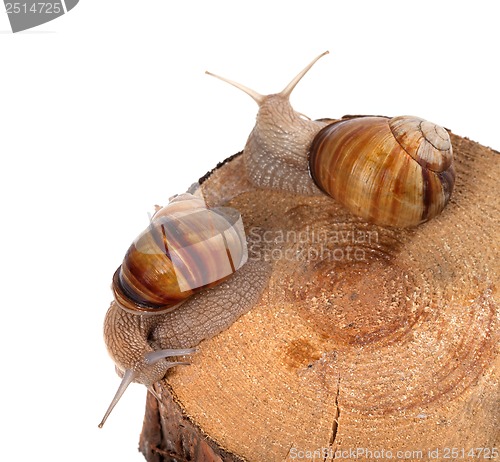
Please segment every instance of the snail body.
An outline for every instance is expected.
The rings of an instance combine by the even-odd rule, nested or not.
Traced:
[[[281,93],[263,96],[239,84],[212,74],[249,94],[259,105],[256,123],[247,141],[243,153],[247,176],[254,185],[264,188],[277,189],[299,194],[315,195],[325,193],[339,202],[353,214],[377,225],[397,227],[414,227],[440,214],[449,200],[453,189],[455,174],[453,166],[451,141],[446,130],[439,126],[419,118],[410,116],[396,117],[391,119],[383,117],[358,117],[330,123],[310,120],[294,110],[288,99],[296,85],[323,53],[298,74]]]
[[[102,426],[130,383],[135,382],[143,384],[154,394],[152,385],[163,378],[170,367],[188,363],[168,360],[169,358],[190,355],[201,341],[211,337],[224,330],[256,303],[266,282],[269,269],[265,262],[248,261],[246,238],[242,222],[237,212],[228,208],[207,209],[202,199],[188,193],[176,197],[154,215],[149,226],[131,245],[121,265],[115,273],[112,286],[115,298],[105,318],[104,337],[106,345],[122,381],[118,390],[99,426]]]

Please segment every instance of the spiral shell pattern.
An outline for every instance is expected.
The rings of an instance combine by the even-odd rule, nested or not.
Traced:
[[[403,116],[390,119],[383,117],[361,117],[343,120],[327,126],[318,133],[311,146],[309,159],[310,173],[318,187],[345,206],[350,212],[368,221],[379,225],[397,227],[412,227],[429,220],[440,213],[449,201],[453,188],[455,177],[452,160],[452,145],[447,131],[441,127],[417,117]]]
[[[231,209],[210,210],[206,208],[203,200],[187,194],[177,198],[154,215],[149,227],[135,240],[128,250],[122,264],[115,273],[113,280],[113,289],[116,301],[123,309],[146,312],[167,312],[196,292],[216,285],[226,279],[244,264],[247,258],[246,238],[241,220],[238,213]]]

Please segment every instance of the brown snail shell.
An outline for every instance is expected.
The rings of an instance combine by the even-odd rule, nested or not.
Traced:
[[[187,194],[178,197],[154,215],[149,227],[139,235],[128,250],[122,264],[115,273],[113,279],[113,289],[116,301],[123,308],[128,310],[154,313],[167,311],[175,307],[193,294],[203,289],[215,286],[226,279],[244,264],[247,258],[245,235],[241,221],[222,210],[207,209],[203,200]]]
[[[449,201],[454,184],[455,174],[452,164],[452,147],[447,131],[432,123],[413,116],[401,116],[390,119],[383,117],[361,117],[340,121],[323,128],[314,139],[310,150],[309,163],[311,175],[319,188],[341,203],[352,213],[375,224],[397,227],[411,227],[427,221],[440,213]]]

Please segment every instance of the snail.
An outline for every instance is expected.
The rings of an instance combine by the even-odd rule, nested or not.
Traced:
[[[99,426],[102,426],[130,383],[137,382],[145,385],[156,396],[152,385],[163,378],[170,367],[188,363],[167,358],[191,355],[200,342],[217,334],[229,326],[256,303],[267,280],[266,264],[262,262],[249,261],[245,234],[241,218],[235,210],[228,208],[207,208],[202,198],[189,194],[181,194],[155,213],[149,226],[130,246],[121,265],[114,274],[112,288],[115,298],[106,315],[104,326],[104,340],[122,381]]]
[[[299,194],[314,195],[325,193],[339,202],[353,214],[373,224],[398,228],[415,226],[427,221],[442,212],[452,193],[455,177],[450,137],[444,128],[417,117],[408,116],[394,117],[357,117],[331,122],[310,120],[294,110],[289,101],[290,94],[301,79],[326,52],[317,57],[290,82],[281,93],[264,96],[238,83],[208,72],[206,73],[237,87],[253,98],[259,106],[256,123],[246,143],[243,154],[247,177],[255,186],[286,191]]]

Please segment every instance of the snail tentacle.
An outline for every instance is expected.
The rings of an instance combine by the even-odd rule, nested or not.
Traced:
[[[260,94],[257,92],[239,83],[234,81],[218,75],[208,71],[205,71],[205,74],[214,77],[231,85],[237,88],[242,91],[248,95],[260,106],[264,100],[265,96]]]
[[[102,428],[110,414],[130,384],[134,381],[135,377],[135,372],[131,369],[127,369],[124,374],[121,382],[118,389],[109,406],[103,418],[97,427]]]
[[[295,87],[311,68],[320,58],[330,53],[329,51],[325,51],[312,60],[293,80],[279,93],[284,97],[288,98],[291,94]]]
[[[137,380],[139,374],[132,369],[126,369],[119,387],[98,427],[102,428],[112,411],[123,395],[130,384]],[[163,359],[170,356],[181,356],[191,354],[197,350],[194,349],[171,349],[167,350],[163,350],[150,352],[145,354],[145,364],[154,364]],[[182,365],[188,365],[191,363],[179,361],[180,362],[164,362],[162,369],[166,372],[169,369],[175,366]],[[153,383],[147,386],[148,390],[159,400],[159,398],[152,387]]]
[[[174,356],[184,356],[192,354],[198,351],[194,348],[188,348],[186,349],[165,349],[149,352],[145,354],[145,360],[147,364],[154,364],[163,359]],[[171,363],[175,365],[179,363]]]

